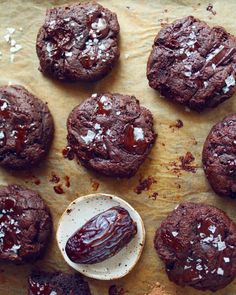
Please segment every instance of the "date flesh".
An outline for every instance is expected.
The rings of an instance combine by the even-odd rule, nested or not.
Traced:
[[[120,206],[115,206],[95,216],[87,222],[67,240],[65,249],[66,253],[70,260],[76,263],[91,264],[101,262],[113,256],[118,252],[126,245],[130,242],[137,232],[137,226],[130,216],[128,211]]]

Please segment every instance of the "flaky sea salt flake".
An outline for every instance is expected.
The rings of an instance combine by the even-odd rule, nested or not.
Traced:
[[[87,145],[88,144],[92,142],[96,135],[92,130],[88,130],[87,135],[85,136],[81,136],[81,137],[84,141]]]
[[[6,27],[7,32],[11,35],[15,32],[15,28],[8,27],[7,29]]]
[[[144,133],[142,128],[135,127],[134,130],[134,137],[135,141],[142,140],[144,140]]]
[[[15,44],[15,46],[10,48],[10,52],[13,53],[15,53],[22,49],[22,46],[18,44]]]

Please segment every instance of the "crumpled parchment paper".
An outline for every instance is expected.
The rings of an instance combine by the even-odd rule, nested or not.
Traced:
[[[0,81],[0,85],[11,83],[21,84],[48,104],[54,117],[56,130],[53,145],[47,159],[40,167],[27,172],[12,172],[0,169],[0,184],[18,183],[39,191],[51,209],[54,221],[54,233],[46,257],[34,264],[46,270],[71,271],[60,255],[55,238],[57,223],[64,210],[73,199],[96,191],[115,194],[124,198],[140,213],[144,221],[147,233],[146,245],[140,261],[129,275],[117,281],[105,282],[88,279],[94,295],[106,295],[111,284],[124,288],[125,294],[142,295],[148,292],[157,281],[172,295],[195,295],[204,293],[190,288],[180,288],[169,281],[163,267],[153,247],[153,238],[156,229],[169,212],[179,203],[185,200],[213,204],[224,210],[236,221],[236,207],[234,201],[218,197],[213,193],[204,176],[201,161],[202,145],[212,125],[227,115],[236,111],[236,95],[216,109],[206,111],[201,114],[190,112],[160,97],[158,93],[149,88],[146,76],[146,64],[154,38],[162,25],[191,14],[213,25],[223,25],[231,34],[236,34],[236,24],[235,20],[236,0],[220,1],[211,1],[216,14],[206,10],[209,2],[204,0],[121,0],[100,0],[101,4],[117,13],[121,28],[120,37],[121,58],[119,62],[110,75],[96,83],[60,83],[45,77],[38,71],[38,61],[35,50],[36,33],[43,22],[47,7],[69,3],[74,1],[38,0],[0,0]],[[70,111],[90,94],[104,91],[117,92],[135,95],[141,103],[152,111],[155,121],[155,127],[159,135],[157,141],[145,163],[133,178],[120,180],[98,176],[86,170],[74,161],[68,161],[62,157],[62,150],[66,145],[66,120]],[[17,295],[26,294],[27,277],[34,265],[17,266],[0,264],[0,294]],[[10,47],[4,38],[7,28],[15,28],[12,38],[23,48],[14,54],[14,61],[9,52]],[[183,169],[179,158],[184,156],[190,151],[195,159],[187,165],[194,169]],[[60,178],[60,184],[64,190],[64,194],[56,194],[53,187],[57,184],[50,182],[53,172]],[[222,295],[236,295],[236,280],[227,287],[216,294]],[[150,177],[150,188],[138,194],[134,191],[141,181]],[[174,126],[178,119],[182,120],[184,126],[180,129]],[[70,187],[66,186],[66,175],[70,180]]]

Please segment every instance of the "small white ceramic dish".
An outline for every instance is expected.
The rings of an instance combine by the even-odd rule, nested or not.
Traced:
[[[71,203],[63,214],[58,224],[57,237],[58,246],[66,262],[73,268],[86,276],[101,280],[111,280],[120,278],[128,274],[134,267],[140,258],[145,242],[145,230],[143,222],[140,216],[134,208],[122,199],[114,195],[98,193],[80,197]],[[114,206],[120,206],[126,209],[132,218],[137,224],[137,233],[130,243],[114,256],[102,262],[94,264],[77,264],[72,262],[68,257],[64,249],[68,238],[73,234],[90,219],[96,215]]]

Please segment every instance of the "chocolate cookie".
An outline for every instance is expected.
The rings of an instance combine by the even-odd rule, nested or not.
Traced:
[[[203,166],[206,176],[214,191],[218,194],[222,196],[228,196],[226,197],[236,198],[236,114],[227,117],[220,122],[215,125],[211,130],[205,142],[202,154],[202,158]]]
[[[160,257],[164,262],[166,266],[166,270],[170,280],[181,286],[190,286],[202,290],[207,290],[216,291],[226,286],[233,280],[236,275],[236,224],[221,210],[209,205],[203,204],[183,203],[174,210],[161,225],[157,231],[154,241],[155,247]]]
[[[68,135],[67,137],[69,145],[83,165],[105,175],[116,177],[129,177],[134,175],[149,153],[155,141],[156,135],[153,129],[153,118],[151,112],[145,108],[140,106],[138,100],[133,96],[105,93],[107,94],[94,94],[73,110],[69,116],[67,123]]]
[[[50,213],[48,208],[38,193],[17,185],[8,185],[0,188],[0,261],[7,261],[17,263],[25,263],[34,261],[43,255],[50,237],[52,228],[52,222]]]
[[[147,77],[149,81],[149,85],[153,88],[160,91],[163,96],[197,111],[201,111],[208,107],[214,107],[221,103],[232,96],[236,89],[235,83],[236,67],[236,41],[235,37],[226,32],[224,28],[220,27],[215,27],[211,28],[205,23],[191,16],[178,20],[162,29],[155,39],[152,51],[149,58],[147,66]]]
[[[28,281],[29,284],[28,289],[28,295],[91,295],[88,283],[84,281],[83,276],[77,273],[73,274],[68,274],[60,272],[56,272],[52,273],[40,271],[33,271]]]
[[[44,73],[54,77],[60,80],[71,80],[94,81],[100,79],[106,75],[111,71],[119,57],[118,39],[119,25],[116,14],[94,2],[80,3],[50,9],[47,11],[44,25],[40,29],[37,38],[36,48],[40,63],[40,70]]]
[[[15,85],[13,86],[6,86],[0,87],[0,165],[8,168],[17,169],[22,169],[31,167],[37,165],[44,158],[48,151],[53,137],[54,126],[52,117],[47,105],[30,93],[23,87]]]

